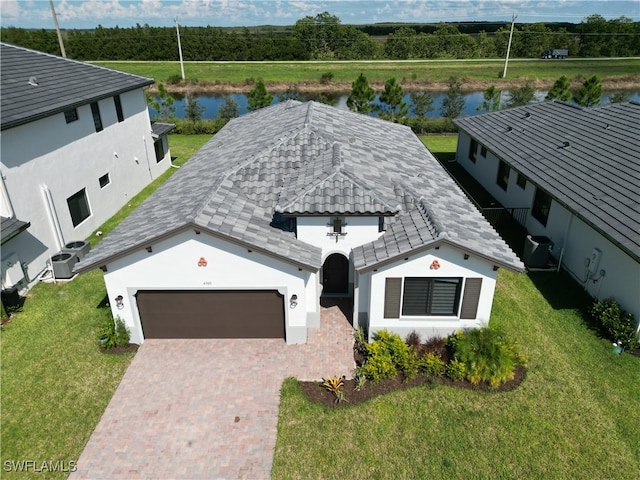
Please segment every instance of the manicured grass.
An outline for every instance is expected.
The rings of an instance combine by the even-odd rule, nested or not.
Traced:
[[[517,390],[507,393],[483,393],[441,386],[423,386],[377,398],[367,403],[336,410],[308,403],[294,380],[287,380],[282,389],[277,443],[272,474],[274,479],[297,478],[487,478],[570,478],[574,479],[615,478],[635,479],[640,468],[640,408],[640,359],[627,354],[620,356],[612,354],[610,343],[597,337],[585,324],[581,313],[589,301],[583,291],[564,273],[538,273],[530,276],[500,271],[491,324],[503,327],[509,336],[517,340],[528,359],[528,376]]]
[[[503,72],[505,62],[501,59],[489,60],[455,61],[365,62],[185,62],[184,67],[187,80],[205,82],[216,82],[241,84],[250,79],[262,78],[266,82],[319,82],[322,73],[333,72],[333,82],[353,82],[361,72],[372,82],[383,82],[394,76],[398,81],[443,82],[454,76],[470,81],[492,81],[497,87],[511,79],[519,77],[554,81],[564,74],[570,79],[581,82],[594,74],[600,78],[633,77],[638,81],[640,68],[640,59],[626,58],[613,60],[583,60],[553,61],[534,59],[510,59],[507,78],[503,80],[497,77]],[[153,78],[159,83],[163,83],[171,76],[180,74],[180,62],[92,62],[111,68]]]
[[[101,320],[112,314],[105,303],[106,291],[100,269],[82,275],[67,283],[52,284],[40,283],[29,292],[22,310],[14,315],[8,324],[2,327],[0,339],[1,381],[1,425],[2,447],[1,458],[3,473],[8,461],[66,462],[60,466],[69,467],[69,462],[77,460],[106,407],[134,354],[114,355],[103,354],[98,350],[97,341]],[[169,140],[175,165],[183,164],[211,136],[171,136]],[[172,169],[150,185],[100,229],[106,233],[116,226],[122,219],[176,170]],[[23,474],[15,474],[16,478],[65,478],[68,474],[47,472],[36,474],[32,470]],[[92,243],[99,241],[100,237],[92,236]]]

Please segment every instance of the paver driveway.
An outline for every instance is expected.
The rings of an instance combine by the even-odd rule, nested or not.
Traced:
[[[336,306],[321,311],[321,329],[310,330],[307,345],[287,345],[280,339],[147,340],[139,349],[78,461],[78,469],[70,479],[123,479],[146,478],[169,479],[234,479],[238,478],[259,479],[269,478],[275,448],[280,388],[283,380],[290,376],[306,380],[317,380],[328,375],[343,374],[350,376],[354,368],[352,328]]]

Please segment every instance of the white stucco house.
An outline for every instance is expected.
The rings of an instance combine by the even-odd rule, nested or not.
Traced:
[[[143,342],[145,338],[278,337],[290,344],[305,343],[308,329],[320,326],[320,296],[339,296],[353,300],[353,322],[367,327],[370,334],[384,328],[405,335],[415,330],[427,338],[488,324],[498,268],[524,272],[524,266],[409,128],[317,103],[288,101],[233,119],[178,171],[76,266],[78,273],[102,267],[113,315],[121,317],[131,330],[133,342]]]
[[[551,101],[455,120],[460,130],[456,157],[457,161],[505,207],[525,208],[529,210],[522,222],[534,239],[540,238],[551,247],[551,256],[583,286],[590,295],[599,299],[612,297],[638,320],[640,316],[640,103],[627,102],[591,108],[581,108],[561,102]]]
[[[69,277],[74,262],[86,252],[86,238],[104,222],[112,216],[147,184],[169,168],[171,159],[165,134],[173,127],[168,124],[151,125],[143,88],[151,84],[153,80],[1,43],[0,47],[1,115],[0,215],[2,219],[2,290],[22,290],[34,282],[51,263],[60,278]],[[56,255],[64,250],[72,251],[72,255]]]

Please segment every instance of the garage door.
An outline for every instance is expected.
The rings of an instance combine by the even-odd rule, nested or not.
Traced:
[[[139,291],[137,295],[138,308],[145,338],[284,338],[285,334],[283,296],[276,291]]]

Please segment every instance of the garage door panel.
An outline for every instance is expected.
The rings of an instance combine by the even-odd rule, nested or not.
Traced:
[[[143,331],[145,338],[285,338],[283,296],[276,291],[261,291],[138,291],[137,300]]]

